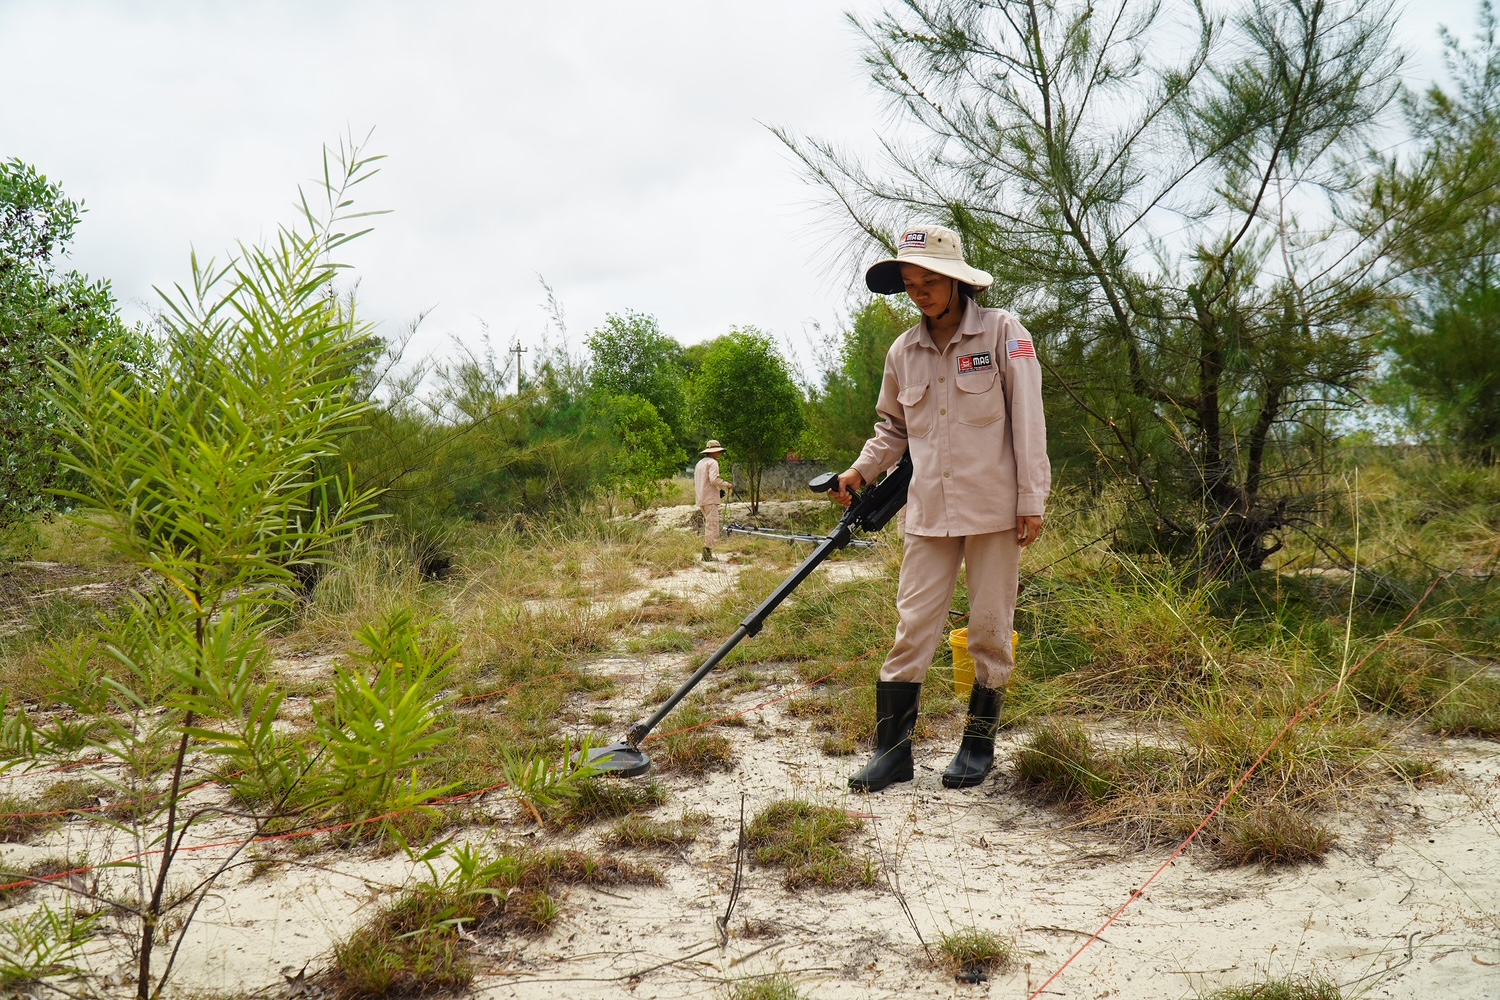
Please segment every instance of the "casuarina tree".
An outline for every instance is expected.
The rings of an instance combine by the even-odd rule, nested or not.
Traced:
[[[1404,107],[1417,150],[1392,152],[1371,188],[1370,231],[1388,230],[1394,237],[1393,253],[1409,296],[1393,316],[1385,343],[1393,361],[1391,383],[1411,423],[1437,439],[1446,439],[1482,462],[1493,462],[1500,453],[1500,47],[1496,40],[1497,18],[1489,2],[1481,4],[1477,45],[1467,50],[1453,35],[1443,34],[1452,87],[1405,95]]]
[[[963,232],[972,259],[998,276],[987,301],[1014,309],[1034,331],[1049,383],[1049,425],[1056,454],[1088,449],[1101,473],[1125,479],[1135,492],[1130,536],[1214,575],[1254,571],[1317,506],[1316,481],[1305,474],[1333,412],[1352,404],[1370,363],[1384,297],[1378,271],[1382,247],[1340,221],[1359,185],[1346,164],[1362,151],[1392,98],[1400,62],[1390,46],[1390,6],[1382,0],[1251,0],[1221,19],[1195,6],[1119,0],[906,0],[871,18],[857,18],[870,74],[917,140],[880,167],[853,161],[825,142],[782,134],[872,251],[912,217],[946,222]]]
[[[787,364],[769,337],[752,327],[745,327],[715,340],[706,353],[692,385],[692,404],[699,425],[709,428],[728,449],[731,459],[744,467],[749,481],[752,513],[758,511],[762,470],[767,464],[782,460],[796,442],[803,428],[802,396],[791,375]]]

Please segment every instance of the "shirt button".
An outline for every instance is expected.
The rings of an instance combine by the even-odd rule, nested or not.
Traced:
[[[945,471],[944,474],[944,478],[951,478],[951,471]]]
[[[942,383],[946,380],[944,376],[940,376],[939,378],[939,382]]]
[[[944,408],[940,409],[940,416],[942,415],[946,415],[946,410],[947,409]]]

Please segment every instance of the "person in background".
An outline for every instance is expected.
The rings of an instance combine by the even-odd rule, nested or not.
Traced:
[[[718,544],[720,537],[720,506],[727,492],[732,492],[733,484],[720,477],[719,457],[726,452],[717,439],[710,439],[701,453],[704,457],[697,463],[694,473],[696,502],[703,514],[704,522],[704,545],[702,557],[705,562],[713,561],[712,548]]]
[[[866,286],[878,295],[905,292],[922,315],[919,324],[901,335],[888,352],[876,409],[880,421],[852,467],[840,475],[834,499],[848,506],[851,489],[861,489],[910,452],[913,468],[905,520],[905,548],[898,586],[899,627],[876,686],[876,750],[872,759],[848,781],[853,790],[873,792],[913,777],[912,738],[921,687],[944,631],[961,563],[966,567],[970,607],[967,644],[977,672],[960,749],[941,777],[945,788],[979,785],[991,768],[1004,691],[1015,667],[1011,637],[1021,550],[1039,538],[1051,482],[1041,392],[1041,372],[1032,337],[1016,317],[1005,310],[979,307],[974,296],[994,281],[989,274],[966,264],[958,234],[940,226],[918,225],[901,234],[896,257],[877,262],[866,271]]]

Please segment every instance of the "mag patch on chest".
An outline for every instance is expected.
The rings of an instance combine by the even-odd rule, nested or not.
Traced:
[[[991,352],[980,352],[958,357],[958,373],[963,374],[978,371],[988,370],[993,367],[993,360]]]

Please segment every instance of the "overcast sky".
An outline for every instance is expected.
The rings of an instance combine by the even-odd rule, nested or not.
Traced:
[[[0,0],[0,158],[17,157],[38,167],[88,208],[74,245],[73,267],[110,280],[131,319],[156,299],[151,288],[186,280],[190,247],[210,256],[290,220],[296,187],[315,175],[322,144],[375,130],[369,149],[387,155],[381,174],[357,193],[362,206],[391,210],[348,256],[357,267],[364,315],[392,335],[420,312],[430,310],[411,351],[445,353],[453,336],[475,344],[486,328],[499,351],[516,341],[534,347],[546,323],[538,274],[553,286],[565,311],[574,348],[611,310],[655,313],[666,332],[689,344],[747,323],[772,331],[806,359],[813,324],[836,325],[848,305],[852,274],[827,267],[834,222],[767,125],[781,125],[872,153],[889,122],[860,65],[857,37],[842,12],[880,7],[870,0],[477,2],[55,2]],[[1437,24],[1471,36],[1479,0],[1421,0],[1403,15],[1401,39],[1413,52],[1409,78],[1439,78]]]

